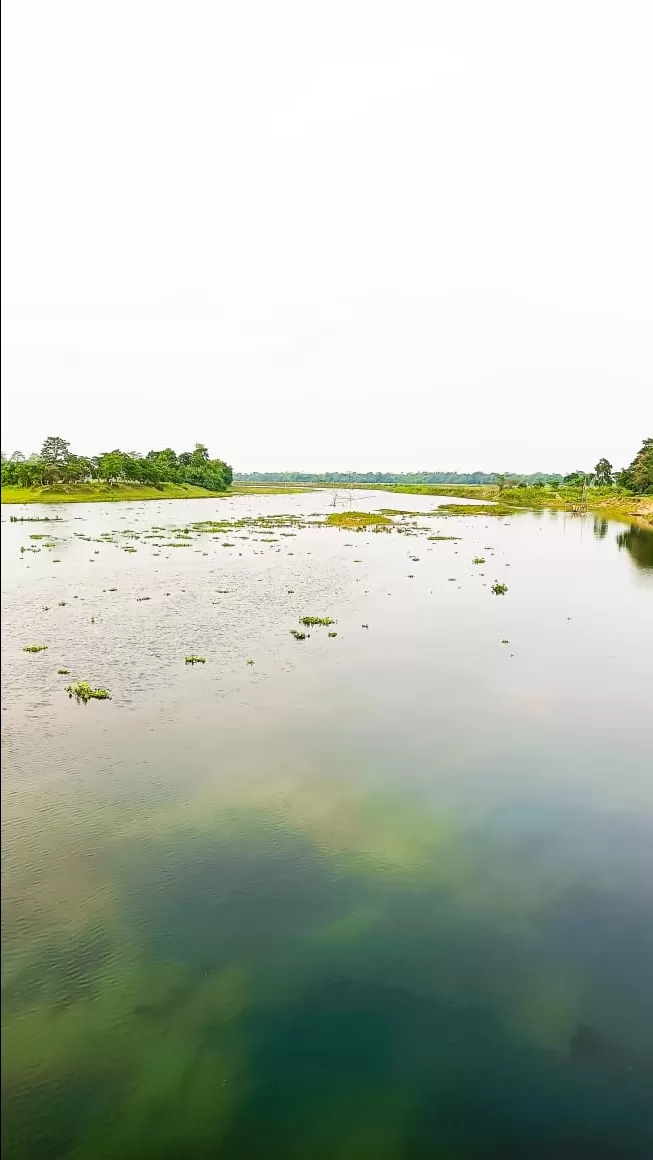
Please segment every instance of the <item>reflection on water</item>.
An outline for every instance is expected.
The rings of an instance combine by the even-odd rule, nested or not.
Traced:
[[[652,1154],[653,803],[650,788],[648,708],[653,649],[642,648],[651,592],[614,545],[615,526],[584,536],[584,521],[397,516],[406,530],[383,535],[304,527],[285,539],[258,529],[239,540],[232,556],[220,536],[167,558],[142,535],[136,555],[66,542],[58,548],[63,574],[35,553],[29,567],[8,556],[4,613],[9,617],[3,692],[7,740],[3,774],[3,1145],[7,1157],[302,1160],[647,1160]],[[62,697],[56,670],[60,649],[89,664],[93,648],[111,672],[115,700],[83,708]],[[297,643],[287,631],[301,613],[332,616],[338,621],[335,639],[318,630]],[[130,524],[191,521],[187,506],[130,512]],[[172,663],[185,641],[207,653],[206,672]],[[646,531],[619,532],[618,547],[645,558]],[[327,505],[318,495],[281,498],[308,514]],[[19,647],[26,639],[44,639],[49,653],[26,657]],[[85,510],[91,534],[100,538],[103,517]],[[430,497],[403,497],[416,510],[432,510]],[[509,586],[504,598],[489,591],[498,577]]]
[[[637,526],[632,526],[627,531],[623,531],[617,534],[616,541],[619,549],[626,548],[637,567],[643,570],[653,569],[653,534],[648,531]]]

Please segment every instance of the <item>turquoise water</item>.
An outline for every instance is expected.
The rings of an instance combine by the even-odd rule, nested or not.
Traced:
[[[647,1158],[653,1155],[653,822],[651,705],[653,701],[653,535],[623,524],[542,512],[504,518],[432,516],[434,497],[357,494],[353,506],[372,510],[394,502],[424,514],[398,517],[387,534],[322,527],[330,496],[315,494],[44,509],[62,524],[3,524],[3,1148],[6,1157],[409,1160]],[[77,678],[110,688],[112,701],[78,705],[64,691]],[[336,638],[320,627],[299,643],[289,633],[303,615],[331,616]],[[229,532],[201,532],[194,521],[240,520]],[[241,521],[258,515],[296,517],[264,526]],[[187,653],[205,655],[205,666],[185,666]],[[49,645],[36,656],[21,651],[30,642]],[[505,597],[490,592],[495,579],[509,586]],[[2,513],[36,516],[34,507]]]

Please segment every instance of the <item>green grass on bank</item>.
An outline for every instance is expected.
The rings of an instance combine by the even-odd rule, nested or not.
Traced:
[[[89,483],[30,488],[2,487],[2,504],[117,502],[124,501],[205,498],[222,498],[229,495],[258,494],[284,494],[314,490],[313,487],[289,487],[270,485],[235,485],[227,492],[215,492],[188,484],[163,483],[158,486],[134,483],[117,483],[112,485],[94,481]]]
[[[495,507],[480,504],[474,509],[476,514],[488,514],[503,515],[519,509],[542,509],[570,511],[586,506],[588,510],[607,516],[635,517],[653,525],[653,496],[642,496],[630,495],[616,488],[589,488],[584,495],[581,488],[563,487],[558,489],[547,487],[503,488],[492,485],[406,485],[389,485],[381,489],[398,493],[419,494],[494,501]],[[460,505],[442,505],[452,514],[471,514]]]
[[[7,487],[2,488],[2,504],[13,504],[95,502],[115,502],[127,500],[143,500],[193,498],[205,498],[224,494],[209,491],[192,485],[165,483],[156,487],[148,484],[128,483],[118,483],[113,485],[97,482],[90,482],[83,484],[72,484],[66,487],[57,486],[29,488]]]

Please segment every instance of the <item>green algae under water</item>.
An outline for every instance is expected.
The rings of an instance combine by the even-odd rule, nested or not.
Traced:
[[[450,518],[445,525],[463,540],[430,545],[424,530],[413,581],[407,580],[404,536],[357,535],[357,568],[338,529],[300,528],[290,557],[275,544],[242,543],[243,555],[170,553],[170,559],[113,552],[90,569],[81,543],[65,543],[62,568],[9,562],[2,579],[5,616],[3,838],[3,1152],[8,1158],[289,1158],[293,1160],[553,1160],[651,1156],[653,835],[648,712],[653,666],[653,537],[635,528],[545,514],[508,521]],[[56,670],[61,660],[114,691],[114,700],[80,709],[66,697]],[[287,631],[307,608],[328,609],[339,622],[336,642],[315,631],[299,650]],[[49,647],[38,676],[20,644],[43,634],[46,603]],[[279,512],[280,497],[222,501],[218,510]],[[116,510],[90,513],[84,527],[96,534],[116,526]],[[283,498],[288,512],[314,512],[316,494]],[[178,659],[195,646],[214,661],[191,672]],[[510,582],[501,602],[489,591],[495,575]],[[487,557],[487,577],[467,563],[478,553]],[[133,506],[144,529],[158,516]],[[147,585],[149,604],[131,599]]]

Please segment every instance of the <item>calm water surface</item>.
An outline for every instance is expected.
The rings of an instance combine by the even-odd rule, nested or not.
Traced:
[[[649,1160],[653,1155],[653,535],[628,525],[543,512],[509,518],[399,516],[390,535],[308,526],[246,526],[196,535],[193,521],[329,512],[330,495],[319,493],[200,501],[3,509],[2,867],[3,1003],[3,1145],[6,1158],[213,1158],[278,1160]],[[434,498],[363,493],[354,502],[368,511],[392,503],[426,514]],[[64,692],[73,678],[109,687],[113,700],[79,705]],[[288,632],[305,613],[338,621],[298,642]],[[61,524],[8,523],[11,514],[62,516]],[[49,645],[38,656],[22,652],[32,642]],[[205,656],[205,665],[185,666],[189,652]],[[490,592],[495,579],[509,586],[505,597]]]

